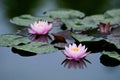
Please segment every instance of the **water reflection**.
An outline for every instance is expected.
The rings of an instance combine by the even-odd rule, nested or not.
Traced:
[[[113,67],[120,65],[120,61],[116,59],[110,57],[106,55],[103,55],[100,57],[100,61],[104,66]]]
[[[31,40],[37,42],[45,42],[49,43],[51,41],[51,37],[48,35],[41,35],[31,34],[30,37]]]
[[[87,67],[86,61],[87,62],[91,64],[91,62],[84,58],[85,59],[82,59],[78,61],[65,59],[61,64],[65,66],[63,67],[67,67],[69,69],[71,68],[78,69],[76,68],[83,69],[86,67]]]
[[[35,53],[34,53],[22,50],[17,49],[13,47],[12,47],[11,51],[16,54],[20,54],[19,55],[24,57],[35,56],[37,54]]]

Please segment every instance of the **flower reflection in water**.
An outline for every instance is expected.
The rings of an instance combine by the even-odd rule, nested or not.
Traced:
[[[37,42],[47,42],[48,43],[51,39],[49,35],[41,35],[31,34],[30,37],[31,40]]]
[[[68,68],[69,69],[71,68],[78,69],[76,68],[83,69],[86,67],[87,67],[86,61],[87,62],[91,64],[91,62],[84,58],[82,59],[78,60],[80,61],[66,59],[60,64],[65,65],[63,66]]]

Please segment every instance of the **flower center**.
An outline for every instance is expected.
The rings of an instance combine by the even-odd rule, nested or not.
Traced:
[[[46,25],[42,24],[38,24],[38,27],[44,27]]]
[[[71,51],[75,51],[75,52],[79,51],[79,48],[71,48]]]

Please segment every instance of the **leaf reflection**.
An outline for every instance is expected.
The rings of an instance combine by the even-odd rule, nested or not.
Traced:
[[[100,58],[100,64],[101,62],[104,66],[113,67],[120,65],[120,61],[114,58],[110,57],[107,55],[102,55]]]
[[[22,50],[17,49],[13,47],[12,47],[11,51],[16,54],[20,54],[19,55],[24,57],[35,56],[37,54],[35,53],[34,53]]]
[[[67,67],[69,69],[71,68],[78,69],[76,68],[83,69],[86,67],[87,67],[86,61],[87,62],[91,64],[91,62],[84,58],[78,61],[65,59],[61,64],[65,66],[63,67]]]

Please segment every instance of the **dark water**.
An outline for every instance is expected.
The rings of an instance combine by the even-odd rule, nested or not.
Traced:
[[[49,54],[37,55],[28,57],[24,57],[14,53],[11,50],[11,48],[1,47],[0,48],[0,80],[119,80],[120,78],[120,66],[110,67],[108,67],[100,63],[100,57],[101,55],[97,53],[88,55],[86,58],[88,60],[93,64],[86,62],[86,68],[84,64],[83,67],[85,68],[78,68],[78,66],[76,70],[74,67],[68,68],[69,66],[64,67],[65,63],[64,64],[60,64],[64,61],[65,57],[61,52],[54,52]],[[21,7],[16,6],[15,10],[14,11],[14,6],[15,4],[10,3],[9,4],[10,0],[1,0],[4,2],[0,3],[0,34],[13,33],[15,33],[17,29],[13,25],[9,23],[9,18],[15,16],[26,13],[30,13],[36,15],[40,15],[42,11],[53,9],[58,6],[55,2],[55,0],[51,0],[53,1],[46,0],[50,3],[45,3],[44,0],[39,2],[39,0],[33,0],[36,1],[37,5],[36,6],[34,2],[34,7],[39,5],[41,7],[38,7],[33,10],[28,10],[28,9],[21,11],[25,8],[20,9]],[[115,7],[114,6],[114,4],[112,4],[112,8],[113,6],[115,8],[120,6],[117,6],[117,3]],[[17,1],[18,0],[13,0],[13,3]],[[21,2],[21,3],[25,0],[20,0]],[[29,8],[31,9],[29,5],[27,8]],[[12,8],[9,7],[12,5]],[[68,7],[71,7],[69,6],[65,5]],[[65,0],[66,3],[67,0]],[[30,2],[27,3],[30,4]],[[110,7],[108,8],[111,8],[111,5]],[[41,2],[42,4],[39,3]],[[77,9],[76,6],[75,8]],[[116,3],[115,1],[114,3]],[[89,14],[88,12],[87,14]],[[24,54],[26,54],[25,52]],[[87,10],[86,11],[87,13]],[[100,10],[99,11],[100,13]]]

